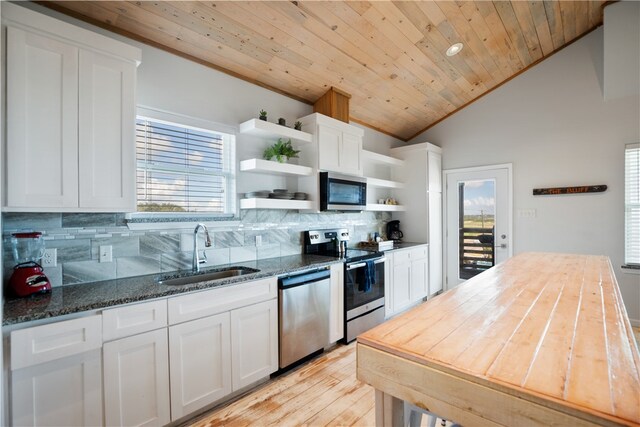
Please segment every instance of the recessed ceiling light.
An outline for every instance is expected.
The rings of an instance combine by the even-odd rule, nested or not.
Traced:
[[[447,49],[446,54],[448,56],[453,56],[457,54],[462,50],[463,46],[463,44],[461,43],[456,43],[452,45]]]

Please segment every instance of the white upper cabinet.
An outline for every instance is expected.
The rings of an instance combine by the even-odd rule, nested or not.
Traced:
[[[319,166],[321,170],[340,171],[340,163],[342,139],[342,131],[328,126],[317,125],[318,139]]]
[[[363,165],[362,158],[363,140],[362,135],[354,134],[346,132],[342,132],[342,144],[339,155],[340,159],[340,170],[348,171],[350,173],[361,176],[363,175]]]
[[[118,210],[135,211],[136,196],[135,191],[135,87],[136,69],[128,62],[83,50],[80,54],[79,95],[80,106],[79,115],[79,206],[104,210]]]
[[[7,28],[7,83],[6,198],[3,202],[6,210],[21,211],[88,211],[121,212],[135,210],[135,90],[136,68],[140,61],[141,50],[10,3],[3,6],[3,23]]]
[[[316,147],[308,152],[303,152],[304,156],[313,157],[314,152],[317,152],[317,168],[326,171],[333,171],[352,175],[363,176],[363,140],[364,130],[318,113],[315,113],[300,119],[302,126],[305,131],[313,134]]]
[[[8,27],[7,32],[7,159],[6,165],[8,186],[7,205],[16,207],[37,206],[48,206],[54,208],[72,208],[78,205],[78,128],[77,124],[78,108],[78,48],[61,42],[16,28]]]
[[[429,192],[442,192],[442,156],[440,152],[432,151],[428,151],[427,155],[428,171],[428,188]]]

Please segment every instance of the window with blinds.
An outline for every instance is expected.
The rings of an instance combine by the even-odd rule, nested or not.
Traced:
[[[234,173],[232,151],[230,147],[231,135],[211,131],[139,116],[136,121],[137,198],[137,207],[139,212],[229,214],[233,213],[232,201]]]
[[[625,155],[625,264],[630,265],[640,265],[640,144],[632,144],[626,146]]]

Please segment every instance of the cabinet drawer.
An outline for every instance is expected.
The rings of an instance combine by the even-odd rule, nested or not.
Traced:
[[[104,341],[108,341],[149,331],[167,326],[167,300],[159,300],[120,307],[103,311],[103,337]]]
[[[11,332],[11,369],[14,370],[50,361],[96,349],[102,347],[102,319],[100,315],[59,322],[51,324],[24,329]]]
[[[268,300],[277,297],[277,277],[270,278],[248,282],[195,293],[168,299],[168,306],[169,324],[174,324],[216,314],[236,308]]]
[[[411,257],[410,255],[411,251],[409,250],[403,250],[399,251],[394,251],[393,257],[393,261],[395,265],[397,265],[405,263],[410,261]]]
[[[419,247],[413,248],[410,251],[410,256],[411,260],[421,259],[424,258],[428,257],[428,246],[424,245]]]

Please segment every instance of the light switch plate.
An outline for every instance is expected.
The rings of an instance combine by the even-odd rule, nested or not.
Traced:
[[[50,249],[45,249],[42,259],[42,267],[56,267],[57,265],[57,248],[48,248]]]
[[[519,209],[518,212],[518,217],[523,218],[535,218],[536,216],[536,209]]]
[[[112,245],[105,245],[99,247],[99,260],[101,263],[104,262],[112,262]]]

